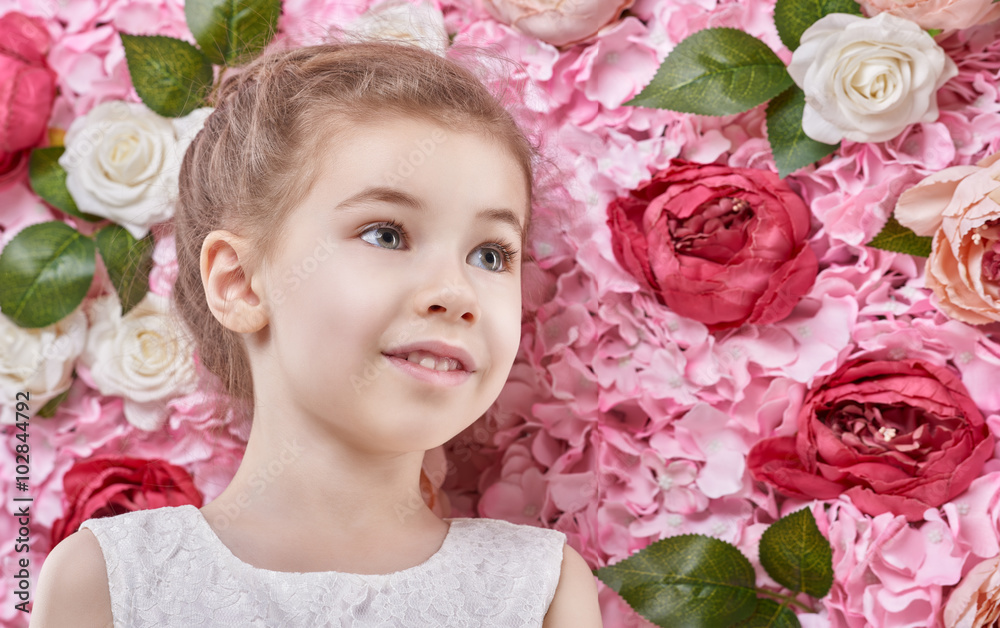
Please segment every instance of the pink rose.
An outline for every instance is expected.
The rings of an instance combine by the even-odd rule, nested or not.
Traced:
[[[992,21],[1000,17],[1000,4],[995,4],[993,0],[858,0],[869,15],[885,12],[915,22],[924,29],[938,29],[943,30],[962,29]]]
[[[44,136],[55,93],[55,74],[46,66],[45,59],[49,44],[49,35],[42,20],[16,12],[11,12],[0,17],[0,119],[5,122],[0,127],[0,153],[11,153],[35,146]]]
[[[873,361],[858,358],[847,363],[808,393],[798,416],[797,436],[769,438],[755,443],[746,460],[755,479],[765,482],[788,495],[810,499],[832,499],[845,493],[861,512],[873,516],[888,512],[906,517],[910,521],[920,521],[926,509],[940,506],[965,491],[993,453],[993,437],[982,414],[969,397],[960,379],[947,368],[915,360]]]
[[[984,324],[1000,320],[1000,299],[996,296],[1000,287],[1000,165],[1000,153],[996,153],[973,165],[950,167],[927,177],[901,195],[896,205],[895,216],[900,223],[920,235],[933,237],[932,250],[927,262],[925,285],[935,293],[938,307],[950,317],[970,324]]]
[[[485,0],[485,8],[496,19],[519,30],[524,33],[556,46],[568,46],[588,39],[604,26],[614,22],[622,12],[633,4],[634,0],[580,0],[575,2],[555,3],[545,0]]]
[[[818,267],[816,258],[806,241],[810,226],[810,209],[773,171],[691,163],[674,159],[666,170],[655,173],[652,180],[609,204],[608,212],[614,252],[619,263],[654,292],[659,300],[676,313],[706,324],[712,331],[741,326],[745,323],[764,325],[783,320],[814,284]]]

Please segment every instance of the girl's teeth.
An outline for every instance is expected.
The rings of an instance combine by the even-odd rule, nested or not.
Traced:
[[[459,363],[455,360],[448,358],[442,358],[439,360],[430,356],[423,352],[412,352],[407,356],[407,360],[420,365],[431,370],[445,371],[456,370],[460,368]]]

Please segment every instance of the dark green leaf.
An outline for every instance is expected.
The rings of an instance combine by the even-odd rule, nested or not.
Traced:
[[[767,528],[761,537],[759,547],[760,562],[770,576],[778,583],[796,593],[803,592],[815,598],[821,598],[829,592],[833,582],[832,551],[829,543],[819,530],[810,509],[805,508],[783,517]]]
[[[804,93],[797,85],[793,85],[769,102],[766,113],[768,138],[779,174],[782,178],[804,166],[811,164],[828,155],[838,148],[839,144],[833,145],[818,142],[806,136],[802,128],[802,120],[805,103]]]
[[[51,418],[55,413],[60,403],[66,399],[70,391],[70,387],[65,390],[62,393],[51,399],[39,409],[35,415],[44,418]]]
[[[118,293],[124,315],[143,299],[148,291],[149,281],[149,274],[153,264],[152,259],[153,242],[151,233],[138,241],[125,229],[118,225],[110,225],[99,230],[95,235],[97,247],[108,270],[110,278]]]
[[[211,88],[214,76],[212,64],[201,51],[185,41],[165,36],[139,36],[120,33],[132,82],[139,96],[149,109],[165,117],[181,117],[202,106]]]
[[[662,63],[652,81],[637,95],[624,105],[643,106],[704,115],[728,115],[744,112],[784,91],[793,82],[782,61],[763,42],[740,30],[731,28],[711,28],[696,32],[678,44]]]
[[[251,60],[265,48],[275,34],[281,9],[281,0],[204,0],[195,2],[191,1],[185,3],[185,14],[188,27],[205,55],[215,64],[231,66],[245,63]]]
[[[751,615],[756,604],[755,573],[749,561],[732,544],[707,536],[690,534],[663,539],[617,563],[597,570],[597,577],[615,591],[639,613],[659,626],[683,627],[724,628]]]
[[[854,0],[777,0],[774,11],[774,22],[781,40],[789,50],[795,51],[800,44],[801,35],[814,23],[825,15],[832,13],[844,13],[861,16],[860,5]]]
[[[885,226],[866,246],[870,247],[890,251],[903,253],[921,257],[928,257],[931,251],[933,238],[929,236],[918,236],[911,230],[899,224],[891,214]]]
[[[768,599],[759,598],[753,615],[734,626],[734,628],[802,628],[797,616],[788,607]]]
[[[86,295],[92,282],[96,263],[94,242],[63,222],[52,221],[31,225],[20,231],[0,252],[0,311],[18,325],[27,328],[44,327],[59,321],[78,307]]]
[[[57,160],[65,151],[65,146],[52,146],[54,147],[38,148],[32,150],[29,163],[29,178],[31,187],[39,197],[60,211],[90,221],[99,221],[101,217],[80,211],[66,186],[67,173]]]

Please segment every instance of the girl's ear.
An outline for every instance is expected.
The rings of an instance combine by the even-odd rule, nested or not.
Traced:
[[[248,275],[243,265],[250,244],[244,239],[226,230],[214,230],[207,235],[202,247],[200,261],[201,275],[209,308],[223,326],[237,333],[251,333],[262,329],[268,322],[265,300],[260,295],[264,294],[261,278]]]

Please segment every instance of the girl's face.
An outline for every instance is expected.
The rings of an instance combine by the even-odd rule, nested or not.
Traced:
[[[383,452],[428,450],[447,441],[478,418],[497,398],[514,360],[520,340],[522,235],[528,206],[524,177],[516,161],[501,147],[476,134],[459,133],[416,119],[395,118],[376,125],[355,127],[324,151],[318,179],[303,203],[290,213],[284,237],[265,273],[269,326],[253,361],[257,403],[283,404],[267,411],[280,416],[283,406],[306,418],[318,438],[329,434],[360,449]],[[439,356],[455,352],[464,364],[458,371],[438,372]]]

